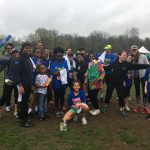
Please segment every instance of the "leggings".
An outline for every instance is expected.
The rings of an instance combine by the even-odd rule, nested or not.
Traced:
[[[66,88],[57,88],[59,89],[54,89],[54,93],[55,105],[56,109],[60,109],[63,110],[64,103],[65,89]]]
[[[145,106],[147,102],[147,96],[144,91],[145,83],[145,82],[144,78],[134,78],[135,89],[136,95],[136,103],[139,104],[140,104],[140,82],[142,86],[143,102]]]
[[[99,89],[95,89],[97,90],[89,90],[88,93],[90,99],[94,109],[99,109],[98,101],[97,97],[98,95]]]
[[[109,82],[108,86],[107,84],[107,89],[106,93],[105,102],[107,104],[109,104],[112,96],[112,94],[115,88],[116,88],[118,99],[119,97],[119,105],[120,107],[124,107],[125,106],[124,99],[124,90],[123,83],[115,83],[111,81],[112,82]]]
[[[3,91],[2,96],[0,100],[0,106],[4,106],[2,105],[6,104],[6,106],[10,106],[11,97],[12,93],[13,88],[14,89],[15,103],[16,104],[17,104],[18,94],[17,86],[15,85],[7,85],[5,82],[3,86]]]

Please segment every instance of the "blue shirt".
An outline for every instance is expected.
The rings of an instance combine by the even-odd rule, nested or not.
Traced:
[[[79,92],[77,96],[74,95],[74,91],[73,90],[69,93],[68,100],[68,106],[71,106],[76,104],[77,103],[86,103],[86,99],[85,92],[83,90],[79,90]]]
[[[145,76],[146,77],[144,77],[147,82],[147,94],[149,98],[150,96],[150,66],[146,71]]]
[[[117,56],[113,53],[107,53],[109,54],[106,53],[104,61],[105,64],[111,64],[116,60]],[[111,73],[111,71],[109,70],[104,73],[110,75]]]
[[[53,74],[57,71],[59,70],[66,69],[68,72],[68,67],[67,62],[64,58],[61,62],[59,62],[56,60],[55,60],[52,62],[51,63],[50,69],[52,74]],[[55,89],[62,88],[66,88],[66,85],[62,85],[61,81],[60,76],[53,76],[52,83],[52,87]]]

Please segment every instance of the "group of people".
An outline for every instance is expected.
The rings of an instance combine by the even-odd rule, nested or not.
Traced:
[[[116,89],[119,103],[120,115],[123,117],[127,116],[126,112],[130,110],[129,104],[130,92],[132,85],[132,80],[134,80],[137,106],[132,110],[135,112],[144,112],[148,116],[145,118],[150,120],[150,70],[149,63],[146,56],[144,54],[140,54],[136,45],[131,46],[131,50],[129,54],[126,50],[121,51],[117,54],[112,52],[112,47],[110,44],[105,46],[103,53],[95,53],[92,51],[87,54],[83,48],[74,53],[71,48],[67,48],[66,51],[61,47],[57,47],[52,51],[48,49],[44,49],[43,42],[38,42],[33,51],[30,43],[27,42],[22,44],[21,51],[19,51],[9,42],[5,47],[4,55],[0,59],[0,71],[4,70],[4,79],[3,90],[0,102],[0,119],[2,116],[2,106],[6,105],[6,111],[10,111],[11,107],[11,98],[12,92],[14,89],[15,108],[14,115],[16,116],[23,127],[31,127],[35,124],[29,119],[29,114],[35,112],[38,116],[40,121],[45,121],[48,117],[48,104],[55,103],[56,117],[62,117],[62,121],[60,124],[60,130],[65,131],[67,128],[67,122],[72,119],[77,120],[78,118],[78,114],[82,114],[82,125],[87,125],[86,115],[88,112],[92,115],[99,115],[101,110],[107,111],[114,89]],[[142,86],[143,100],[143,110],[141,106],[140,86]],[[66,107],[65,96],[69,91],[67,103]],[[106,84],[106,94],[104,94],[104,84]]]

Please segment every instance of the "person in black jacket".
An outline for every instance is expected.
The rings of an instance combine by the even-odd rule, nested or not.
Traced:
[[[112,96],[113,90],[116,88],[117,93],[119,100],[120,111],[122,116],[125,117],[126,115],[125,108],[124,110],[125,105],[124,100],[124,95],[123,91],[124,91],[123,83],[126,75],[128,71],[128,70],[145,69],[149,67],[149,65],[145,64],[133,64],[129,62],[125,61],[127,60],[127,53],[126,51],[122,51],[118,53],[119,58],[113,63],[105,68],[111,70],[112,74],[111,73],[110,81],[107,87],[106,95],[105,100],[105,109],[109,103]]]
[[[17,116],[17,106],[18,92],[17,87],[14,81],[15,75],[14,77],[15,64],[18,63],[19,55],[19,53],[14,47],[11,51],[12,58],[8,59],[1,59],[0,61],[0,65],[4,65],[6,66],[7,64],[8,68],[6,75],[5,73],[4,87],[6,88],[3,88],[3,92],[2,96],[0,100],[0,112],[1,114],[2,106],[5,104],[9,104],[10,107],[11,96],[12,94],[12,90],[14,89],[15,104],[15,108],[14,115]]]
[[[22,95],[22,98],[18,104],[19,106],[20,111],[18,113],[18,117],[21,121],[20,122],[22,123],[23,127],[32,127],[33,123],[28,118],[28,101],[30,96],[32,84],[32,77],[33,69],[33,65],[31,61],[30,56],[32,52],[30,43],[24,43],[22,46],[22,53],[18,62],[15,67],[15,81],[18,86],[19,91]]]

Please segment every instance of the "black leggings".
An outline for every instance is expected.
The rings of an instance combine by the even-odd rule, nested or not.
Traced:
[[[18,102],[19,107],[19,111],[18,115],[19,119],[20,119],[24,121],[28,119],[28,103],[31,91],[31,86],[29,85],[23,85],[25,92],[26,93],[22,94],[22,101],[20,102]]]
[[[15,104],[17,104],[18,94],[18,90],[16,85],[7,85],[5,82],[3,86],[3,91],[2,96],[0,100],[0,106],[4,106],[2,105],[6,104],[6,106],[10,106],[11,97],[13,88],[14,90]]]
[[[135,89],[137,101],[137,104],[140,104],[140,98],[137,97],[140,97],[140,82],[142,86],[142,87],[143,101],[145,105],[147,102],[147,94],[145,94],[144,90],[145,86],[145,82],[144,78],[134,78]]]
[[[66,88],[57,88],[59,89],[54,89],[54,93],[55,103],[56,110],[57,109],[63,110],[64,103],[65,89]]]
[[[109,82],[108,86],[107,84],[107,89],[106,93],[105,102],[107,104],[109,104],[112,96],[112,94],[115,88],[116,88],[118,99],[119,97],[119,105],[120,107],[124,107],[125,106],[124,99],[124,90],[123,83],[117,83]]]
[[[99,109],[98,101],[97,97],[98,95],[99,89],[95,89],[97,90],[88,90],[88,95],[90,99],[94,109]]]

